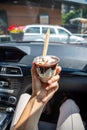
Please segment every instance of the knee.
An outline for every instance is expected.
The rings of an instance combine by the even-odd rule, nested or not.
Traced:
[[[72,114],[75,113],[79,113],[79,107],[78,106],[73,99],[68,99],[61,105],[60,110],[61,111],[67,111],[67,112]]]

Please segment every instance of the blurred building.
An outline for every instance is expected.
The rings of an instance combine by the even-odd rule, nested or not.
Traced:
[[[9,25],[7,26],[14,24],[20,25],[35,24],[40,24],[40,19],[43,15],[45,19],[45,15],[46,17],[46,21],[48,17],[48,19],[47,23],[50,24],[57,24],[61,25],[61,0],[0,0],[0,16],[3,20],[5,22]],[[3,17],[4,16],[6,17]]]
[[[62,12],[63,14],[69,12],[71,12],[77,9],[81,9],[85,7],[87,7],[87,0],[62,0]]]
[[[62,14],[66,14],[67,13],[77,11],[75,10],[79,9],[79,13],[77,14],[77,18],[80,17],[78,18],[83,18],[83,9],[86,8],[87,8],[87,0],[62,0],[62,7],[61,5],[62,9]],[[82,27],[83,27],[81,22],[77,21],[71,23],[70,22],[66,24],[64,24],[64,28],[65,27],[73,33],[81,33]],[[70,20],[71,22],[71,19]]]

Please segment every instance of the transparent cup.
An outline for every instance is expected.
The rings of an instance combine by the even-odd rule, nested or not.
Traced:
[[[58,57],[52,55],[48,55],[44,57],[41,56],[35,57],[33,61],[36,66],[37,73],[39,76],[42,82],[43,82],[47,83],[48,79],[55,75],[56,73],[56,67],[58,64],[60,60]]]

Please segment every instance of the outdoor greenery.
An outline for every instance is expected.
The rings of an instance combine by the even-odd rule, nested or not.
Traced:
[[[70,23],[70,19],[77,18],[75,17],[80,17],[80,10],[75,10],[77,11],[69,12],[67,13],[62,15],[62,23],[63,25],[67,23]]]
[[[72,12],[68,12],[68,13],[62,15],[62,25],[67,24],[65,23],[69,24],[70,23],[70,19],[77,18],[77,17],[81,17],[81,14],[83,18],[87,18],[87,8],[83,8],[82,11],[82,15],[81,13],[81,9],[76,10]]]

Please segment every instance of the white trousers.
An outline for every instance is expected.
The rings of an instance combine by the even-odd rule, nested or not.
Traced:
[[[60,108],[60,112],[58,120],[57,125],[53,125],[50,123],[40,122],[39,125],[39,130],[85,130],[81,117],[79,113],[79,109],[75,102],[71,99],[66,100],[63,104],[62,104]],[[12,123],[10,129],[10,130],[14,130],[13,129],[22,113],[26,105],[30,98],[30,95],[26,93],[21,95],[15,111]],[[45,129],[45,123],[47,127]]]
[[[59,118],[57,123],[57,127],[56,130],[85,130],[81,117],[79,113],[79,109],[75,102],[71,99],[66,100],[62,105],[61,104]]]

